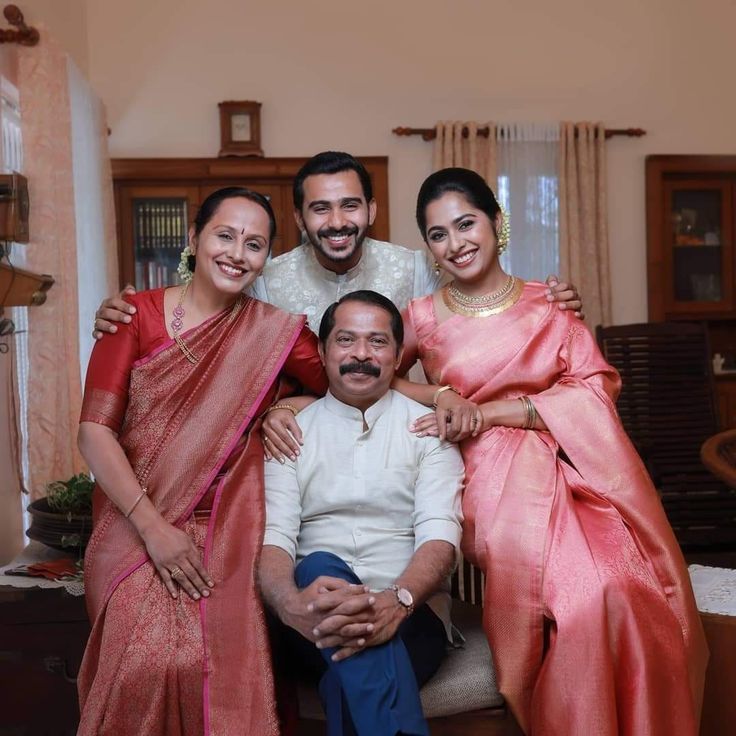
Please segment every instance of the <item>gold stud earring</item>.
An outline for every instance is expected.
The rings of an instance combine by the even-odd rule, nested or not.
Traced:
[[[441,272],[441,268],[439,262],[435,259],[433,263],[432,267],[435,273],[438,274]]]

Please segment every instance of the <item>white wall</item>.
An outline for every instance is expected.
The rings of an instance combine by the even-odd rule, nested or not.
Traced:
[[[108,106],[112,156],[215,156],[219,146],[218,100],[254,99],[262,102],[263,146],[267,155],[308,155],[330,147],[360,154],[390,156],[391,230],[394,242],[420,246],[412,215],[417,186],[430,169],[431,143],[394,137],[390,130],[397,125],[430,126],[439,119],[514,120],[602,120],[610,127],[644,127],[649,133],[644,139],[615,139],[609,142],[610,225],[615,322],[623,323],[646,319],[644,156],[650,153],[736,153],[736,101],[733,96],[735,4],[732,0],[621,0],[617,3],[585,0],[495,0],[371,0],[366,2],[253,0],[86,0],[89,73],[93,85]]]

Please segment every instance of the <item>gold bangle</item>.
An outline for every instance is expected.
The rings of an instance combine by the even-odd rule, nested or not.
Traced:
[[[522,428],[525,429],[530,429],[534,427],[537,417],[537,413],[535,408],[528,396],[518,397],[521,402],[524,409],[525,419]]]
[[[143,487],[142,488],[141,492],[138,496],[130,508],[125,515],[125,519],[129,518],[141,500],[148,493],[147,488]]]
[[[278,403],[268,408],[264,414],[264,416],[273,411],[281,409],[285,409],[291,411],[295,418],[298,414],[299,410],[291,404],[282,403]]]
[[[433,396],[432,407],[435,411],[438,407],[437,403],[440,395],[444,392],[450,390],[459,396],[459,391],[450,385],[442,386],[436,390]]]
[[[524,418],[523,422],[521,426],[522,429],[528,429],[529,427],[530,413],[528,404],[528,400],[526,396],[522,396],[518,398],[522,405],[524,413]]]

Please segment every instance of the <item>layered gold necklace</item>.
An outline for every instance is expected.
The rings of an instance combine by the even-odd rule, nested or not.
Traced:
[[[471,317],[486,317],[500,313],[517,303],[522,294],[524,281],[510,275],[504,285],[499,289],[493,292],[477,296],[470,296],[460,291],[453,281],[442,289],[443,302],[449,310],[455,313]]]
[[[189,288],[190,282],[187,282],[182,290],[177,304],[173,311],[173,318],[171,323],[171,327],[174,339],[180,350],[190,363],[195,364],[199,361],[198,356],[194,354],[179,334],[183,326],[183,320],[185,313],[183,306],[184,299]],[[231,309],[231,312],[228,318],[228,322],[232,321],[243,306],[245,302],[245,297],[241,292],[238,296]]]

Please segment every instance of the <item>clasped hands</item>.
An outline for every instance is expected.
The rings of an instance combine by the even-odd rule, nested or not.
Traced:
[[[320,576],[308,586],[300,590],[292,596],[282,617],[283,621],[316,645],[318,649],[337,648],[330,658],[336,662],[345,659],[366,647],[380,645],[392,638],[407,615],[406,611],[399,603],[395,593],[390,590],[373,593],[364,585],[352,584],[344,580],[328,576]]]

